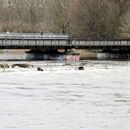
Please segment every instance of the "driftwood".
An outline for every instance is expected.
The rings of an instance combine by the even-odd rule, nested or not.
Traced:
[[[5,68],[3,69],[8,68],[9,68],[9,65],[7,64],[0,64],[0,68]]]
[[[14,68],[17,67],[24,68],[28,68],[33,67],[33,65],[27,64],[14,64],[10,67]]]

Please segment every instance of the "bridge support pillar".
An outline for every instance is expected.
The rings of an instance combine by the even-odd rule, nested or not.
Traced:
[[[76,50],[70,49],[60,49],[52,47],[44,47],[46,48],[38,49],[33,49],[25,53],[27,53],[27,59],[30,60],[68,60],[79,61],[80,57],[80,54],[76,52],[74,51]]]
[[[114,59],[129,59],[130,57],[130,49],[124,48],[116,49],[112,49],[108,48],[110,49],[105,49],[98,53],[97,55],[98,59],[105,59],[109,60]]]

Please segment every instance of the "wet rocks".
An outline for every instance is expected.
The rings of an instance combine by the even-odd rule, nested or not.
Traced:
[[[82,66],[78,67],[78,70],[84,70],[84,68],[85,67]]]
[[[43,69],[39,67],[38,66],[37,71],[43,71]]]
[[[14,64],[13,63],[12,68],[18,67],[23,68],[28,68],[33,67],[33,65],[27,64]]]

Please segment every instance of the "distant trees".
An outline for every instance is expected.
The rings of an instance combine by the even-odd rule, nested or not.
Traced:
[[[124,14],[129,8],[129,4],[130,0],[112,0],[116,3],[117,7],[117,8],[119,12],[119,14],[120,16]]]
[[[48,13],[46,15],[47,22],[46,26],[47,24],[49,31],[57,33],[62,33],[64,34],[69,32],[69,22],[68,15],[69,11],[68,13],[69,9],[69,0],[49,0],[46,2],[48,6],[47,7],[46,13],[47,11]]]
[[[1,7],[0,5],[1,9],[0,20],[1,29],[0,31],[9,31],[26,32],[38,32],[43,31],[44,26],[43,21],[44,23],[44,0],[14,0],[13,2],[6,4],[4,3]],[[6,0],[2,0],[4,1]]]
[[[110,0],[78,0],[77,5],[76,11],[73,11],[77,13],[76,18],[76,20],[72,22],[75,22],[75,27],[73,27],[74,31],[72,33],[74,32],[74,35],[79,36],[94,38],[106,38],[115,37],[117,34],[118,24],[117,24],[119,19],[118,18],[118,12],[116,9],[116,5],[112,0],[110,3]]]
[[[119,28],[119,36],[122,37],[128,38],[129,37],[130,39],[130,0],[117,0],[118,5],[120,12],[120,14],[119,25],[120,23]]]
[[[68,33],[69,28],[68,27],[69,22],[68,19],[68,12],[69,0],[15,0],[8,3],[8,0],[1,0],[0,3],[0,27],[1,27],[0,31],[8,31],[27,32],[47,32],[64,33]],[[4,3],[1,2],[5,1],[4,2]],[[1,11],[2,9],[2,13]]]
[[[57,33],[68,34],[68,33],[74,36],[80,37],[97,38],[111,38],[120,36],[124,36],[127,32],[128,35],[130,32],[130,8],[129,10],[130,4],[130,0],[10,0],[0,0],[0,31],[29,32],[50,32]]]

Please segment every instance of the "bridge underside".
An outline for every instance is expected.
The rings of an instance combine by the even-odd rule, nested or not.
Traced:
[[[80,49],[95,50],[130,50],[130,47],[124,46],[39,46],[41,47],[37,46],[0,46],[0,49],[25,49],[36,50],[49,49],[53,48],[54,49]]]

